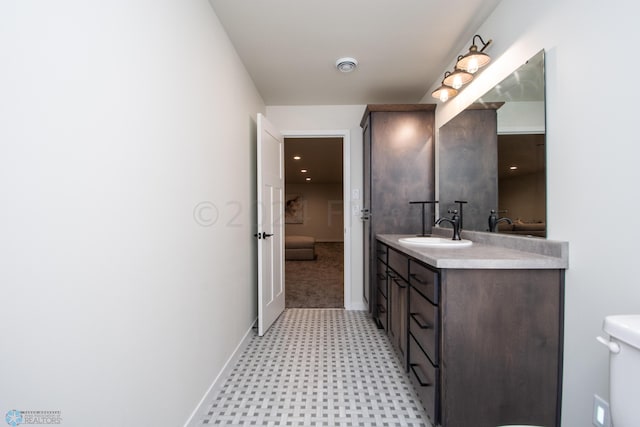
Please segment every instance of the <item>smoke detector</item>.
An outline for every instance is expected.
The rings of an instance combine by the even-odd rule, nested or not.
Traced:
[[[344,73],[348,73],[351,72],[357,68],[358,62],[355,58],[349,57],[342,57],[344,58],[339,58],[336,62],[336,68],[340,71]]]

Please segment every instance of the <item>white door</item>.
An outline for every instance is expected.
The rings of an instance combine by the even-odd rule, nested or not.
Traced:
[[[263,336],[268,329],[285,309],[284,273],[283,268],[284,244],[284,140],[282,136],[265,118],[262,114],[258,114],[257,159],[258,229],[256,234],[258,247],[258,335]]]

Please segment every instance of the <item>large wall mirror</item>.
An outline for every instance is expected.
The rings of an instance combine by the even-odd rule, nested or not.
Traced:
[[[541,237],[546,237],[546,177],[544,51],[541,51],[505,79],[440,128],[438,150],[439,174],[439,217],[448,216],[448,209],[459,209],[459,201],[463,201],[463,229],[478,231],[489,231],[489,218],[491,210],[495,210],[499,218],[508,218],[498,224],[496,232]]]

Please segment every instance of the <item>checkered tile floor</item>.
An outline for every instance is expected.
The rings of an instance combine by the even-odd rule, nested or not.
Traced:
[[[253,337],[234,368],[208,404],[209,411],[195,425],[254,426],[354,426],[359,427],[378,426],[401,427],[430,426],[407,376],[402,369],[385,334],[376,328],[367,313],[337,309],[287,309],[264,337]]]

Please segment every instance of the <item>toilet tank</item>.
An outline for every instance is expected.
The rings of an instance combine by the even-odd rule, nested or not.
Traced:
[[[614,427],[640,427],[640,405],[638,405],[640,393],[640,315],[616,315],[605,317],[603,328],[610,336],[610,402],[612,423]]]

